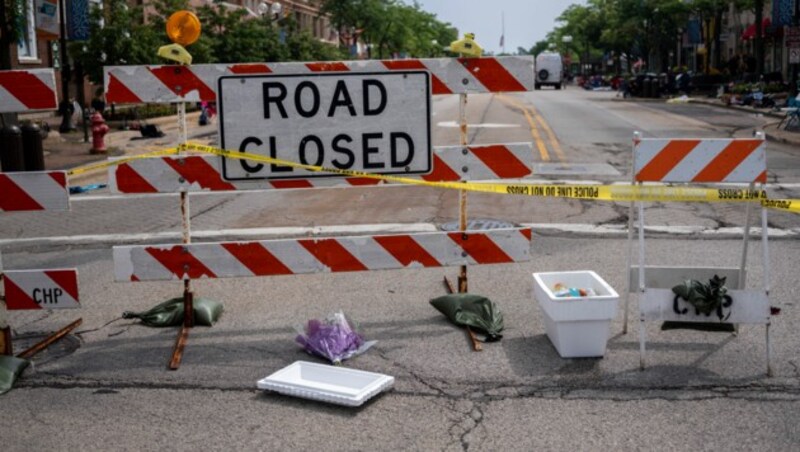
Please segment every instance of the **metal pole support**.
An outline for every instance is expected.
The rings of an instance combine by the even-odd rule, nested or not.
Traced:
[[[460,93],[459,98],[460,144],[466,149],[468,142],[468,135],[466,114],[467,100],[467,93]],[[465,233],[467,229],[467,190],[459,190],[459,228],[462,233]],[[458,278],[458,289],[459,293],[468,293],[467,265],[461,265]]]
[[[170,362],[168,368],[171,370],[177,370],[180,366],[182,355],[188,339],[189,329],[194,326],[193,294],[191,291],[191,279],[184,279],[184,322],[178,335]],[[182,236],[184,244],[191,243],[190,203],[189,194],[185,191],[180,192],[180,201],[182,224]],[[178,120],[179,138],[182,143],[186,143],[188,140],[186,116],[186,103],[179,103],[177,107],[178,113]]]

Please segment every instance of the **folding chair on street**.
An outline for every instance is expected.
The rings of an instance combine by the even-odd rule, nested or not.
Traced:
[[[782,118],[777,127],[779,128],[785,123],[785,129],[790,127],[795,122],[800,126],[800,93],[796,98],[790,98],[788,101],[787,107],[781,109],[782,112],[785,112],[785,116]]]

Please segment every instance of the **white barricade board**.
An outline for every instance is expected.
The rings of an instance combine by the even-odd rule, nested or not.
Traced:
[[[339,186],[377,185],[383,182],[377,179],[345,177],[322,179],[228,181],[223,176],[220,157],[212,156],[195,156],[158,157],[136,160],[109,167],[108,172],[109,187],[112,192],[127,194],[142,193],[172,193],[182,191],[225,191],[255,189],[316,188]],[[408,176],[428,181],[461,181],[526,178],[532,176],[532,145],[528,143],[513,143],[502,145],[480,145],[435,147],[433,157],[433,171],[429,174]]]
[[[57,211],[68,211],[70,207],[66,173],[61,171],[53,171],[49,172],[26,172],[0,173],[0,212],[23,211],[38,211],[42,210]]]
[[[355,60],[342,62],[217,64],[183,66],[104,66],[104,82],[106,101],[110,103],[166,103],[216,101],[217,80],[221,76],[247,74],[311,74],[323,72],[381,72],[422,70],[430,72],[432,95],[468,93],[513,92],[533,91],[535,82],[533,56],[508,56],[503,57],[414,59],[400,60]]]
[[[499,229],[484,231],[448,232],[349,237],[270,240],[250,242],[234,242],[173,245],[133,246],[114,247],[115,280],[120,281],[145,281],[260,276],[284,275],[325,272],[341,272],[523,262],[530,260],[531,229]]]
[[[13,270],[4,272],[3,282],[6,306],[10,310],[60,309],[80,307],[78,289],[78,274],[76,269],[53,269],[51,270]]]
[[[635,144],[634,155],[634,181],[650,181],[684,183],[712,183],[716,182],[739,183],[766,183],[766,140],[755,139],[643,139]]]
[[[740,269],[731,267],[694,267],[672,266],[654,266],[647,265],[644,267],[645,279],[645,287],[652,288],[669,289],[684,282],[686,280],[693,279],[705,283],[715,276],[726,278],[726,287],[730,289],[735,289],[739,288],[739,277]],[[629,287],[631,292],[638,292],[639,286],[639,266],[634,266],[630,268],[630,283]],[[746,281],[746,273],[741,276]]]
[[[57,99],[54,71],[51,67],[41,69],[13,70],[0,71],[0,113],[19,113],[42,110],[57,110]]]
[[[676,296],[670,289],[646,289],[639,301],[641,315],[645,320],[652,321],[656,320],[667,321],[692,322],[719,322],[720,320],[715,312],[708,316],[701,314],[697,314],[694,307],[683,300],[674,301]],[[722,308],[723,318],[727,317],[724,323],[739,324],[768,324],[770,320],[770,309],[767,295],[764,290],[730,290],[726,293],[733,299],[731,306]]]

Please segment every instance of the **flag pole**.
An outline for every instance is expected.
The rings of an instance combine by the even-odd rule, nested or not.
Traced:
[[[501,11],[501,50],[504,55],[505,53],[504,26],[504,11]]]

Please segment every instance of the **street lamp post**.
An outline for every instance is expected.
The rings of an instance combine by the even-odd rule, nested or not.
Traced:
[[[66,133],[77,129],[72,121],[72,115],[70,112],[71,103],[69,99],[69,87],[68,85],[71,74],[67,49],[66,28],[66,2],[63,0],[59,0],[60,18],[60,36],[59,43],[61,63],[61,77],[62,99],[59,106],[59,110],[62,116],[62,121],[59,128],[60,133]]]
[[[258,13],[263,17],[268,17],[270,22],[275,21],[279,19],[283,8],[279,2],[275,2],[271,4],[271,5],[263,1],[258,5]]]
[[[563,54],[569,54],[569,48],[574,38],[570,35],[565,35],[563,36],[562,36],[561,40],[564,45],[564,51],[562,55],[563,58]],[[566,71],[570,71],[568,72],[571,73],[571,68],[566,68]]]

